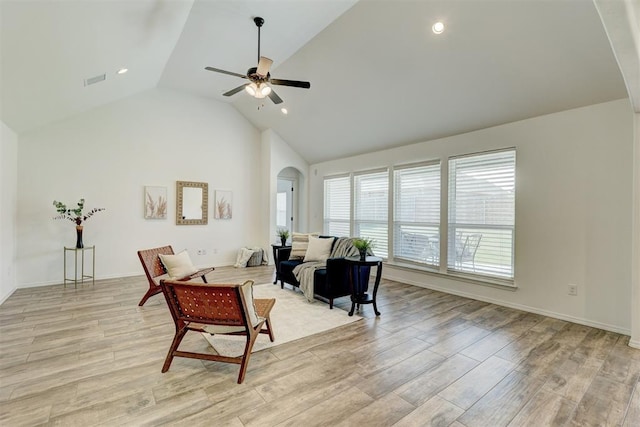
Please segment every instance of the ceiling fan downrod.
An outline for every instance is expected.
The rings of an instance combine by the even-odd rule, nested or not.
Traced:
[[[255,17],[254,20],[254,22],[258,28],[258,63],[260,60],[260,43],[261,27],[264,23],[264,19],[261,17]]]

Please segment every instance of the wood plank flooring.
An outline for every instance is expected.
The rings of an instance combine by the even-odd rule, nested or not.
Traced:
[[[390,281],[381,282],[378,306],[383,315],[376,319],[370,305],[362,307],[362,321],[253,354],[244,384],[236,385],[238,365],[176,358],[167,374],[160,371],[175,330],[162,295],[153,296],[143,308],[136,305],[148,286],[144,276],[100,281],[75,288],[61,285],[17,290],[0,308],[0,426],[62,425],[67,426],[138,426],[145,425],[208,426],[470,426],[640,426],[640,351],[628,347],[628,337],[551,318]],[[249,277],[262,284],[273,281],[273,268],[265,266],[244,269],[218,268],[207,277],[211,283],[239,282]],[[183,345],[201,351],[208,347],[204,338],[195,334],[186,337]],[[347,298],[341,298],[336,306],[346,309],[351,305]],[[288,286],[280,292],[294,292]]]

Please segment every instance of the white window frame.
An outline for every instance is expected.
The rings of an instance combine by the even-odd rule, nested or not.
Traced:
[[[375,255],[386,259],[388,255],[389,229],[389,190],[390,186],[389,169],[385,168],[381,169],[371,170],[354,173],[352,186],[353,196],[353,225],[352,230],[355,236],[359,237],[372,239],[374,242],[373,251]],[[363,204],[377,201],[378,199],[369,195],[361,198],[361,185],[360,180],[365,180],[369,178],[379,179],[383,178],[385,182],[385,189],[384,206],[380,210],[376,204],[365,212],[360,209]],[[362,230],[364,225],[376,227],[376,225],[385,229],[384,234],[385,238],[381,240],[381,233],[375,232],[372,234]],[[384,219],[378,219],[382,213]]]
[[[504,149],[449,157],[448,162],[449,175],[447,185],[448,189],[447,222],[447,260],[446,268],[448,273],[485,277],[513,282],[515,275],[515,214],[516,192],[516,148]],[[489,162],[498,162],[495,166],[500,167],[499,157],[513,156],[513,169],[487,176],[487,171],[481,170],[483,165],[479,163],[478,168],[470,170],[478,177],[466,177],[466,181],[457,175],[457,167],[454,163],[485,156]],[[482,220],[457,221],[458,214],[467,216],[467,218],[477,216],[479,211],[470,211],[460,207],[466,203],[478,203],[483,205]],[[457,187],[460,180],[469,193],[473,190],[487,192],[487,198],[479,197],[475,199],[463,198],[458,199]],[[493,267],[490,263],[482,264],[482,258],[505,259],[505,243],[509,243],[507,255],[510,261],[508,265],[503,262],[496,263]],[[505,186],[504,191],[492,192],[491,185],[495,187]],[[510,243],[500,235],[510,234]],[[477,186],[472,187],[472,179],[477,179]],[[508,161],[503,161],[504,166],[509,166]],[[490,214],[494,218],[486,218]]]
[[[440,265],[441,215],[441,191],[442,187],[441,172],[441,163],[439,159],[433,161],[397,166],[393,168],[392,226],[393,232],[393,254],[394,260],[413,263],[434,269],[438,269]],[[436,184],[436,192],[426,191],[415,195],[413,211],[409,205],[403,213],[404,202],[410,201],[403,196],[403,192],[408,192],[408,188],[404,187],[401,179],[402,175],[414,171],[420,173],[422,169],[425,173],[421,178],[427,182],[432,181]],[[417,219],[424,214],[424,209],[432,210],[427,216],[435,215],[436,221],[421,221]],[[420,198],[427,206],[416,206]],[[406,219],[413,216],[414,220]]]
[[[348,231],[347,236],[350,236],[352,228],[351,224],[353,200],[352,192],[353,192],[352,178],[350,174],[342,175],[328,176],[323,179],[323,232],[326,234],[331,234],[331,223],[340,224],[345,224]],[[327,186],[329,181],[337,182],[338,181],[346,182],[349,188],[347,192],[348,202],[348,219],[338,218],[333,218],[328,215],[328,197],[332,197],[327,190]],[[344,196],[343,194],[335,196]]]

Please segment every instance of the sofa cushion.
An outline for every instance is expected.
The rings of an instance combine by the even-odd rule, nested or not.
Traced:
[[[280,279],[287,283],[295,286],[299,286],[299,284],[295,277],[293,273],[293,269],[298,265],[302,263],[302,259],[296,259],[292,260],[280,261],[279,274]]]
[[[309,239],[309,234],[299,233],[294,232],[292,235],[292,247],[291,252],[289,258],[292,259],[298,259],[296,258],[302,259],[305,257],[308,245]]]
[[[304,262],[325,262],[330,254],[333,243],[334,238],[321,238],[313,236],[309,236],[309,240],[308,247],[306,253],[304,257]]]

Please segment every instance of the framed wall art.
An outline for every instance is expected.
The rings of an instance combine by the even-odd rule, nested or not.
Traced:
[[[155,186],[144,186],[144,219],[167,219],[167,187]]]
[[[232,219],[232,191],[215,190],[215,194],[214,219]]]

